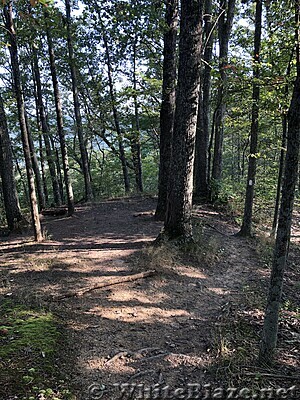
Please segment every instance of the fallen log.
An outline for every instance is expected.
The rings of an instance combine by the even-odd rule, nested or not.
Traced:
[[[68,210],[66,209],[68,208],[51,208],[47,209],[43,209],[41,212],[42,215],[47,216],[59,216],[66,215]]]
[[[143,272],[131,275],[113,277],[105,281],[91,287],[83,288],[75,292],[71,292],[61,296],[57,299],[61,299],[75,297],[80,297],[87,293],[91,292],[91,291],[114,285],[120,284],[126,282],[130,282],[141,279],[151,276],[152,276],[157,272],[154,270],[149,270]]]

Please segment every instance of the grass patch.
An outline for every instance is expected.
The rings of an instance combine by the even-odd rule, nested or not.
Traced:
[[[25,400],[33,400],[43,398],[45,400],[71,400],[72,396],[61,374],[59,364],[59,352],[62,347],[63,342],[59,324],[55,317],[51,312],[6,300],[0,306],[0,398],[15,398]]]

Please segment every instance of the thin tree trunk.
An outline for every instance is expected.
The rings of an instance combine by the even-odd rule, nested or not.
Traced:
[[[208,153],[209,141],[210,119],[210,104],[211,82],[211,68],[210,64],[212,59],[213,47],[212,4],[212,0],[205,0],[204,28],[205,38],[205,46],[203,59],[204,61],[202,69],[202,93],[200,94],[197,127],[195,153],[195,191],[194,196],[204,199],[207,199],[209,194],[208,179]]]
[[[192,1],[182,0],[181,8],[178,80],[172,149],[172,156],[168,192],[168,196],[167,211],[164,226],[164,234],[169,239],[189,240],[192,236],[191,212],[192,208],[193,180],[194,149],[200,88],[200,69],[202,34],[202,8],[203,4],[202,0]]]
[[[76,61],[74,55],[73,42],[72,37],[71,14],[70,0],[65,0],[66,10],[67,34],[67,38],[69,57],[69,62],[71,74],[74,109],[78,136],[81,158],[82,169],[84,178],[85,188],[85,201],[93,201],[93,194],[90,176],[88,157],[84,136],[81,113],[80,109],[80,105],[78,93],[78,74],[76,66]]]
[[[246,194],[242,227],[239,233],[242,236],[252,236],[252,224],[253,204],[256,173],[258,139],[259,123],[259,111],[260,89],[260,85],[258,81],[260,76],[260,65],[259,67],[260,59],[261,38],[262,20],[262,0],[256,0],[255,26],[254,49],[253,85],[252,104],[252,120],[251,125],[250,148],[248,167],[247,181]]]
[[[62,202],[62,197],[61,199],[59,184],[56,171],[55,164],[53,159],[54,155],[52,151],[49,137],[50,133],[49,127],[47,121],[42,92],[42,87],[39,67],[38,62],[37,52],[35,48],[32,48],[33,64],[34,74],[35,78],[37,101],[37,107],[40,120],[42,133],[46,151],[47,161],[51,178],[53,193],[54,202],[56,206],[61,206]]]
[[[29,145],[33,170],[34,172],[37,191],[38,197],[38,202],[40,211],[45,208],[45,197],[43,189],[42,181],[37,158],[36,154],[33,140],[29,123],[27,114],[25,111],[25,119],[27,130]]]
[[[288,114],[288,123],[287,148],[281,201],[276,239],[274,251],[271,277],[268,297],[262,334],[260,345],[259,362],[263,365],[269,365],[273,364],[277,343],[279,313],[281,300],[284,275],[288,256],[290,239],[295,190],[298,178],[298,173],[300,142],[300,105],[299,101],[300,95],[300,53],[299,49],[300,41],[299,23],[300,5],[300,0],[295,0],[296,32],[296,40],[297,48],[296,53],[297,77],[294,86],[293,95]]]
[[[71,216],[74,212],[74,203],[73,190],[71,182],[68,156],[67,147],[64,129],[63,122],[62,105],[59,87],[58,83],[56,67],[55,62],[55,56],[50,28],[49,29],[48,15],[45,11],[46,27],[46,32],[50,62],[50,68],[52,79],[54,93],[56,113],[57,119],[57,127],[60,143],[62,157],[62,161],[64,174],[64,178],[66,190],[68,211],[68,215]]]
[[[108,73],[109,88],[112,106],[114,121],[117,134],[117,138],[122,169],[124,182],[125,191],[127,194],[130,190],[130,184],[126,157],[123,140],[123,135],[120,126],[119,116],[117,111],[114,87],[112,75],[112,69],[108,44],[106,36],[103,31],[103,38],[105,47]]]
[[[125,191],[127,194],[130,190],[130,184],[128,170],[127,166],[127,162],[124,145],[124,140],[122,132],[120,125],[119,116],[116,105],[116,98],[114,85],[113,78],[113,71],[110,54],[107,36],[106,35],[105,28],[103,25],[100,11],[99,6],[96,1],[93,4],[97,11],[102,33],[105,51],[107,68],[108,75],[109,91],[111,100],[113,116],[116,130],[121,164],[122,168],[124,184]]]
[[[45,167],[45,160],[43,148],[43,140],[41,126],[40,118],[38,108],[37,96],[36,91],[36,85],[34,81],[35,89],[35,99],[37,127],[38,131],[39,149],[40,162],[41,168],[41,175],[43,187],[43,190],[45,198],[45,203],[48,204],[49,196],[47,184],[46,174]]]
[[[38,105],[37,91],[36,86],[36,82],[34,70],[34,64],[32,61],[31,66],[31,68],[33,76],[34,90],[35,107],[36,115],[36,120],[38,133],[39,149],[40,162],[41,170],[41,176],[43,188],[43,192],[45,200],[45,204],[49,203],[48,202],[48,190],[46,178],[45,165],[45,159],[43,149],[42,131]]]
[[[221,179],[222,169],[223,134],[224,124],[224,118],[226,110],[227,80],[227,75],[226,68],[228,64],[228,54],[229,42],[233,21],[236,0],[221,0],[221,12],[218,23],[219,51],[219,66],[220,78],[217,97],[217,106],[215,114],[216,117],[215,122],[215,135],[213,159],[212,174],[212,178],[214,182],[214,190],[213,197],[218,197],[219,187]]]
[[[3,197],[4,205],[6,216],[7,224],[10,231],[14,230],[18,222],[23,220],[23,217],[20,208],[17,192],[15,179],[14,175],[13,156],[10,139],[8,131],[7,123],[2,97],[0,93],[0,169],[3,193]]]
[[[138,192],[143,192],[142,166],[141,156],[140,133],[139,113],[138,106],[137,88],[136,67],[136,51],[137,53],[136,45],[137,47],[136,40],[137,40],[135,37],[133,45],[133,91],[134,113],[134,118],[133,129],[130,140],[131,143],[132,161],[134,169],[136,184],[136,188]]]
[[[280,197],[282,185],[282,178],[284,169],[286,145],[288,119],[286,113],[282,117],[282,138],[280,156],[278,176],[277,184],[277,188],[274,213],[271,236],[275,235],[277,227],[279,210],[280,202]],[[291,70],[294,53],[294,48],[293,50],[287,67],[286,76],[290,77]],[[288,97],[289,91],[289,84],[285,84],[284,93],[286,97]]]
[[[158,194],[158,200],[155,214],[155,218],[159,220],[164,220],[166,215],[167,201],[168,185],[170,170],[172,142],[174,122],[175,108],[176,69],[176,48],[178,24],[178,0],[171,0],[166,2],[166,9],[165,16],[166,30],[164,34],[163,65],[162,99],[160,113],[160,156],[159,171]]]
[[[25,106],[20,76],[17,42],[13,19],[12,1],[8,1],[4,7],[4,11],[5,25],[6,29],[9,34],[8,40],[10,45],[9,48],[11,59],[13,77],[15,93],[17,101],[18,114],[20,126],[23,149],[26,167],[30,201],[30,205],[35,241],[41,241],[43,238],[39,215],[34,178],[34,173],[33,173],[28,135],[25,116]]]
[[[279,166],[277,184],[277,189],[276,193],[275,206],[273,220],[271,236],[275,236],[276,231],[277,227],[279,210],[280,202],[280,197],[282,186],[282,180],[284,168],[285,160],[285,154],[286,150],[285,149],[286,145],[287,133],[287,115],[283,115],[282,120],[282,138],[280,155]]]

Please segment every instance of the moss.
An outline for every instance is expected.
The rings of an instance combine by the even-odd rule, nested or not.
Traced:
[[[62,380],[61,372],[57,365],[57,359],[63,343],[59,323],[53,314],[43,309],[39,309],[15,303],[12,301],[5,301],[0,306],[0,319],[1,323],[0,328],[0,380],[1,384],[0,389],[0,399],[3,394],[7,395],[16,396],[22,400],[35,399],[42,395],[45,400],[64,400],[71,399],[72,397],[64,380]]]

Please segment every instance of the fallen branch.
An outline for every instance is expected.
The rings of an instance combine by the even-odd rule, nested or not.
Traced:
[[[224,236],[230,237],[228,236],[231,236],[221,231],[217,228],[214,226],[210,224],[205,222],[205,225],[211,228],[212,229],[213,229],[220,234]]]
[[[94,290],[100,289],[106,287],[119,284],[126,282],[130,282],[141,279],[151,276],[152,276],[157,272],[154,270],[149,270],[147,271],[131,275],[114,277],[98,284],[92,287],[84,288],[79,290],[75,292],[68,293],[59,297],[59,299],[61,299],[73,297],[79,297]]]
[[[118,359],[126,357],[131,355],[131,352],[123,351],[121,352],[120,352],[115,355],[104,364],[108,365],[111,364],[118,360]]]

